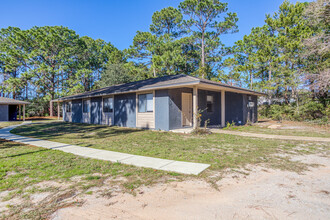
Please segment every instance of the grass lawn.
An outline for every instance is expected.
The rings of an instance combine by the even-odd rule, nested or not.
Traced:
[[[285,169],[296,169],[288,159],[276,157],[274,155],[285,152],[296,153],[312,153],[318,151],[329,150],[329,145],[321,143],[306,143],[294,141],[277,140],[242,137],[233,135],[215,134],[201,136],[144,130],[103,126],[99,125],[80,124],[60,122],[54,122],[50,124],[39,124],[22,126],[11,131],[16,134],[70,144],[134,154],[169,159],[184,161],[207,163],[211,164],[210,170],[222,170],[226,168],[236,168],[250,164],[267,164],[276,167],[281,167]],[[300,146],[304,146],[303,150]]]
[[[11,142],[0,139],[0,203],[17,199],[15,204],[7,205],[6,213],[1,213],[1,204],[0,207],[0,218],[6,219],[10,218],[17,219],[27,218],[34,219],[44,218],[50,213],[61,207],[71,205],[64,199],[83,193],[91,193],[90,189],[94,187],[99,187],[106,185],[110,188],[117,185],[122,191],[131,191],[142,185],[149,185],[167,177],[179,179],[176,174],[148,169],[141,168],[98,160],[79,157],[72,154]],[[48,193],[49,195],[45,200],[37,204],[33,203],[33,195],[42,193]],[[38,185],[38,183],[50,182],[53,184],[47,185]],[[106,190],[103,194],[111,193],[111,190]],[[61,183],[64,188],[54,183]],[[27,208],[30,210],[26,212],[21,212]]]
[[[0,122],[0,129],[6,127],[19,124],[23,122],[19,121],[10,121],[8,122]]]
[[[277,135],[296,136],[317,137],[330,138],[330,131],[328,127],[322,128],[320,126],[302,125],[298,126],[297,125],[298,129],[294,129],[296,127],[292,125],[293,129],[288,129],[284,128],[286,127],[273,129],[262,126],[262,123],[260,123],[256,125],[247,126],[249,125],[243,126],[237,126],[225,128],[228,130],[246,132]]]
[[[60,122],[27,124],[11,131],[20,135],[89,147],[176,160],[208,163],[212,166],[197,177],[142,168],[81,157],[55,150],[51,150],[7,141],[0,139],[0,218],[7,219],[44,219],[59,208],[82,204],[79,195],[86,195],[95,193],[99,196],[110,197],[114,194],[121,192],[137,193],[140,186],[163,182],[182,180],[189,178],[203,178],[217,188],[216,183],[225,171],[244,172],[240,168],[251,164],[299,172],[306,170],[308,165],[298,161],[290,161],[290,155],[320,153],[326,156],[330,156],[330,145],[323,143],[311,143],[292,141],[268,140],[221,134],[214,134],[201,136],[144,130],[84,124],[79,124]],[[38,201],[34,198],[43,197]]]

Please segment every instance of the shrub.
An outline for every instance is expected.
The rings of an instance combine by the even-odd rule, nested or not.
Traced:
[[[328,123],[328,119],[330,112],[328,105],[326,103],[325,105],[316,100],[312,100],[311,98],[307,98],[302,102],[298,104],[296,103],[284,104],[280,104],[264,105],[259,107],[259,111],[260,117],[272,118],[272,119],[281,121],[282,119],[300,121],[308,121],[317,120],[322,123]]]

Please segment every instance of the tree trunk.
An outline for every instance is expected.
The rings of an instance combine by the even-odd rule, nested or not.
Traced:
[[[156,77],[156,72],[154,66],[153,69],[153,76]]]
[[[205,50],[204,46],[205,48],[204,41],[204,32],[202,35],[202,39],[201,43],[202,41],[201,50],[201,62],[202,72],[203,70],[202,75],[203,80],[205,77],[205,71],[204,73],[205,69],[204,71],[205,63]]]
[[[52,100],[50,102],[50,110],[49,108],[50,112],[50,117],[54,116],[53,115],[53,101],[52,103],[53,97]]]
[[[253,75],[251,70],[250,75],[250,88],[252,91],[253,87],[253,76],[251,75]]]

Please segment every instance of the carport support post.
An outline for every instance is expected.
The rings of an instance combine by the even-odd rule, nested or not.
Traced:
[[[21,105],[19,105],[19,120],[21,120]]]
[[[223,89],[221,92],[221,127],[225,127],[225,92]]]
[[[23,104],[23,121],[25,121],[25,104]]]
[[[194,86],[193,89],[193,128],[196,129],[198,125],[197,123],[198,123],[197,117],[198,111],[198,107],[197,103],[198,99],[198,91],[196,86]]]
[[[58,120],[60,120],[60,102],[57,102],[57,108],[58,116]]]

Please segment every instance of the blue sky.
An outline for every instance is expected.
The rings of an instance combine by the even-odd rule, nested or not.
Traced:
[[[151,19],[153,13],[169,6],[177,7],[181,0],[54,0],[50,1],[44,0],[0,0],[1,9],[0,16],[0,28],[5,28],[9,26],[15,26],[23,29],[27,29],[33,26],[60,25],[68,27],[74,30],[81,36],[89,36],[95,39],[99,38],[111,43],[119,49],[124,49],[130,46],[133,38],[138,30],[143,31],[148,31]],[[278,10],[279,6],[283,1],[279,0],[227,0],[229,11],[237,13],[239,18],[239,33],[222,36],[223,42],[228,46],[240,39],[246,34],[249,34],[252,27],[260,26],[264,24],[265,14],[269,13],[271,14]],[[291,0],[292,3],[297,1]]]

